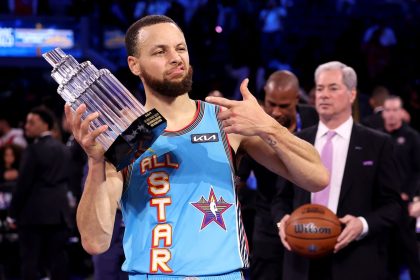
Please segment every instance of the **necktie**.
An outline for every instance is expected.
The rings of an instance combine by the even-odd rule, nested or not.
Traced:
[[[327,140],[321,152],[321,160],[329,172],[329,173],[331,177],[332,167],[332,163],[333,147],[332,138],[336,135],[336,131],[328,131],[327,136]],[[329,183],[326,188],[318,192],[314,193],[313,198],[313,203],[320,204],[326,206],[328,206],[329,195],[330,191],[330,183]]]

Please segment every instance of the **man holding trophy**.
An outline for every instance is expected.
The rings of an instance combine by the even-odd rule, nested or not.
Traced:
[[[89,170],[83,194],[77,212],[77,223],[85,250],[93,255],[106,251],[110,243],[117,207],[121,208],[125,225],[124,248],[126,259],[122,269],[128,272],[131,279],[242,279],[242,269],[248,266],[248,250],[235,190],[235,156],[244,150],[260,163],[276,173],[309,191],[320,191],[328,182],[328,175],[312,145],[299,139],[264,112],[248,89],[246,80],[241,84],[242,101],[234,101],[218,97],[207,97],[206,102],[191,100],[188,95],[192,84],[192,74],[186,42],[182,31],[169,17],[159,15],[145,17],[134,23],[125,34],[129,69],[143,81],[146,95],[145,111],[155,109],[166,119],[167,127],[152,144],[120,171],[106,160],[104,146],[97,141],[98,137],[110,130],[110,124],[100,125],[93,129],[89,129],[90,124],[98,120],[103,112],[85,113],[88,107],[84,104],[72,109],[67,104],[65,108],[66,114],[72,125],[73,134],[88,155]]]

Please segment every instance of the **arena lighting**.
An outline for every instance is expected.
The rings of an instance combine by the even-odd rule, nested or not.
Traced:
[[[218,25],[218,26],[215,27],[216,34],[217,33],[222,33],[223,32],[223,28],[222,27]]]

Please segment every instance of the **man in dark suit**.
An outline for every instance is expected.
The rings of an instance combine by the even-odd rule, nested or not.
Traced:
[[[403,121],[403,103],[401,97],[390,95],[384,102],[382,115],[384,122],[384,132],[389,134],[395,143],[395,152],[401,178],[401,197],[404,203],[403,213],[400,218],[400,224],[395,230],[393,237],[394,238],[390,244],[392,250],[390,268],[392,279],[399,279],[400,272],[403,268],[407,268],[410,274],[411,279],[420,279],[420,265],[419,254],[417,246],[415,219],[410,219],[408,215],[408,206],[415,196],[419,195],[420,185],[420,136],[417,131],[412,128]]]
[[[67,198],[68,186],[68,171],[67,164],[69,160],[68,152],[65,146],[51,136],[54,120],[52,113],[45,108],[39,107],[31,110],[26,119],[25,132],[27,136],[34,139],[33,143],[27,147],[22,158],[16,190],[13,196],[10,209],[10,221],[16,220],[19,237],[20,249],[22,261],[22,279],[26,280],[39,279],[38,268],[47,268],[52,280],[58,279],[62,280],[68,278],[67,259],[65,248],[68,236],[69,220],[69,206]]]
[[[275,184],[278,176],[253,160],[249,156],[245,156],[241,162],[239,173],[238,175],[245,181],[252,169],[254,173],[257,181],[257,187],[255,201],[255,214],[253,231],[252,235],[248,236],[252,238],[251,274],[251,279],[277,280],[281,279],[281,265],[283,258],[283,247],[278,237],[276,224],[271,216],[271,210],[270,208],[271,200],[275,193]],[[264,87],[265,95],[264,104],[264,108],[267,113],[292,132],[300,131],[302,129],[313,125],[318,122],[318,114],[312,106],[298,104],[299,98],[299,82],[296,76],[292,73],[288,71],[276,71],[270,75]]]
[[[399,178],[391,139],[384,134],[353,123],[351,107],[356,97],[357,76],[353,69],[339,62],[329,62],[318,67],[315,73],[316,91],[316,108],[320,118],[319,125],[299,132],[300,137],[314,144],[324,160],[324,146],[328,144],[332,161],[330,183],[324,191],[312,194],[301,190],[288,183],[276,197],[273,207],[277,207],[276,213],[281,240],[286,248],[284,259],[284,279],[303,280],[321,279],[326,280],[336,280],[356,279],[360,280],[387,279],[387,241],[389,229],[396,224],[401,213],[401,201],[399,195]],[[291,252],[284,229],[290,213],[299,206],[310,202],[323,204],[336,213],[343,225],[343,232],[339,235],[333,254],[316,260],[310,260]]]
[[[361,122],[364,125],[374,129],[383,129],[384,127],[384,121],[382,117],[383,105],[386,98],[390,96],[389,90],[385,87],[381,86],[378,86],[373,90],[372,95],[369,99],[369,103],[372,109],[373,110],[371,115],[366,116]]]

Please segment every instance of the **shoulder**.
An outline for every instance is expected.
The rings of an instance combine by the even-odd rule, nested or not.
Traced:
[[[217,114],[225,109],[224,107],[206,102],[204,101],[199,100],[195,102],[197,102],[198,106],[203,113],[205,112],[209,112],[211,117],[212,115],[216,120],[218,123]],[[244,138],[244,136],[238,134],[234,134],[230,133],[232,134],[227,134],[228,141],[230,146],[236,154],[238,151],[239,147],[241,143]]]
[[[402,128],[406,134],[407,134],[414,138],[420,138],[420,136],[419,132],[415,130],[415,129],[411,127],[407,124],[404,124]]]
[[[214,118],[217,118],[217,114],[223,110],[223,107],[200,100],[196,100],[196,102],[198,110],[198,114],[205,115],[208,117],[210,116]]]
[[[297,107],[299,112],[305,112],[316,113],[316,109],[312,106],[307,104],[298,104]]]
[[[66,147],[64,143],[63,143],[59,140],[55,138],[52,136],[49,136],[41,138],[42,141],[39,141],[39,143],[45,143],[49,145],[52,145],[62,147]]]
[[[299,104],[298,103],[297,110],[299,114],[300,115],[302,128],[306,128],[316,124],[318,123],[319,119],[318,113],[314,107],[306,104]]]
[[[222,107],[219,106],[211,103],[209,103],[205,101],[200,100],[196,100],[197,106],[199,106],[199,107],[207,110],[211,110],[217,112],[219,109],[220,111]]]
[[[39,152],[43,152],[50,153],[48,152],[55,153],[59,153],[61,157],[62,156],[69,156],[70,154],[70,149],[63,143],[59,140],[51,136],[49,136],[42,140],[44,141],[39,141],[40,145],[39,150],[41,151]]]
[[[318,119],[318,114],[315,108],[312,106],[304,104],[299,104],[298,103],[297,108],[298,113],[304,117],[306,116],[315,117],[317,121]]]
[[[365,136],[367,136],[372,139],[391,139],[390,135],[382,131],[368,127],[367,126],[355,123],[353,126],[353,132],[351,133],[359,134]]]
[[[303,139],[307,139],[313,136],[315,136],[318,128],[318,125],[316,124],[309,127],[305,128],[300,131],[295,133],[296,136]]]
[[[384,132],[374,129],[358,124],[354,124],[353,129],[351,136],[351,143],[358,144],[365,147],[372,152],[376,153],[380,153],[386,151],[392,151],[394,146],[394,142],[391,136]]]

